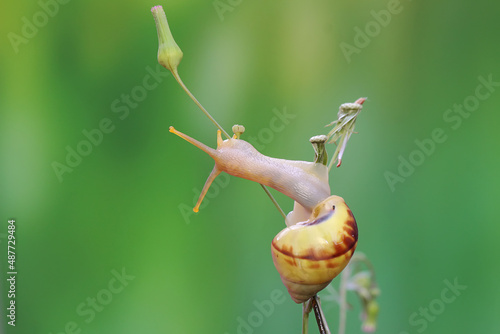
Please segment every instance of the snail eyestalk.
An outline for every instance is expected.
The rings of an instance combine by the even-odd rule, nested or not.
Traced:
[[[158,53],[158,62],[163,66],[170,71],[178,83],[193,101],[214,124],[229,139],[229,135],[198,101],[185,85],[179,75],[177,68],[183,57],[183,53],[176,43],[171,33],[165,13],[162,6],[156,6],[151,9],[156,24],[159,44]]]

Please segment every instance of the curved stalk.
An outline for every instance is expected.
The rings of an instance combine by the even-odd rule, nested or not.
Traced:
[[[178,73],[177,69],[176,68],[171,71],[174,77],[179,84],[188,95],[193,101],[200,109],[213,123],[217,128],[221,130],[221,132],[225,135],[227,139],[231,138],[231,137],[218,123],[211,115],[201,104],[190,91],[184,83]]]

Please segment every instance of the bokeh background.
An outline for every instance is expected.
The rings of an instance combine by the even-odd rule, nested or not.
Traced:
[[[264,155],[289,159],[312,160],[313,154],[308,138],[327,131],[323,126],[335,119],[339,104],[368,96],[340,169],[332,170],[330,182],[333,192],[344,197],[357,218],[360,234],[358,251],[365,253],[375,265],[381,290],[378,333],[500,333],[498,185],[500,86],[482,87],[479,77],[500,82],[499,4],[487,1],[361,1],[171,1],[49,2],[3,2],[1,6],[0,91],[0,172],[2,328],[7,333],[300,333],[301,307],[286,296],[255,326],[240,329],[239,317],[247,321],[259,309],[255,305],[285,291],[270,257],[270,241],[285,224],[258,184],[230,177],[222,178],[198,214],[189,211],[213,165],[209,157],[167,131],[171,125],[215,147],[215,129],[165,70],[156,66],[157,37],[150,7],[163,4],[172,30],[185,55],[179,69],[184,81],[202,103],[228,131],[235,122],[246,126],[245,138],[256,137]],[[17,226],[17,327],[6,326],[5,307],[7,300],[5,285],[7,220],[15,217]],[[58,177],[53,163],[65,164],[68,151],[79,147],[91,151]],[[359,302],[350,295],[347,333],[360,333]],[[442,129],[445,139],[423,156],[415,141],[428,141],[435,129]],[[400,163],[411,158],[419,164],[390,187],[386,173],[397,174]],[[466,286],[452,303],[440,303],[446,281]],[[108,129],[98,144],[84,148],[85,132],[101,127]],[[276,110],[293,115],[279,131],[268,132]],[[326,300],[323,305],[332,330],[337,331],[338,306]],[[383,25],[376,23],[374,13],[389,8],[395,11]],[[461,117],[446,111],[465,102],[472,111]],[[128,278],[122,290],[112,277],[124,270]],[[285,210],[291,210],[292,201],[274,192]],[[341,48],[348,44],[358,49],[346,57]],[[356,32],[368,28],[371,36],[364,40]],[[476,89],[489,97],[475,101]],[[313,321],[310,332],[318,332]]]

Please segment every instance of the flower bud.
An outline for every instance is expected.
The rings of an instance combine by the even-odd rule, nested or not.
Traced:
[[[158,52],[158,62],[164,67],[172,72],[177,72],[177,68],[183,56],[183,53],[176,43],[170,31],[166,16],[162,6],[154,6],[151,10],[154,17],[157,29],[159,45]]]

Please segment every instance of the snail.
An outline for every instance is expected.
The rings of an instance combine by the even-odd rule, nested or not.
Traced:
[[[231,139],[222,140],[221,131],[217,131],[217,149],[211,148],[170,126],[169,131],[184,139],[205,152],[215,160],[215,165],[206,182],[193,211],[198,212],[199,207],[213,180],[222,172],[266,185],[286,195],[294,200],[294,210],[289,213],[286,220],[288,227],[281,231],[272,241],[272,251],[273,261],[292,299],[297,303],[303,303],[327,286],[347,265],[355,250],[358,238],[358,232],[356,222],[352,213],[342,198],[334,195],[330,197],[330,188],[328,184],[328,169],[324,164],[320,163],[279,159],[268,157],[260,153],[249,143],[240,139],[235,134]]]
[[[348,263],[356,248],[358,236],[357,225],[352,213],[341,197],[331,195],[328,179],[328,170],[324,148],[326,137],[317,141],[311,140],[315,149],[317,161],[313,162],[296,161],[272,158],[261,154],[249,143],[238,138],[245,128],[236,125],[233,129],[235,135],[231,138],[198,101],[182,81],[176,68],[184,55],[172,37],[164,11],[161,6],[154,6],[152,12],[156,23],[159,43],[158,54],[158,62],[170,71],[179,84],[201,110],[219,129],[217,133],[217,149],[211,148],[171,127],[169,131],[177,135],[205,152],[215,160],[215,165],[204,186],[193,211],[198,212],[200,205],[210,186],[217,176],[223,172],[268,186],[280,192],[294,200],[294,209],[286,217],[287,228],[281,231],[272,241],[272,253],[274,263],[293,300],[298,303],[304,302],[328,285],[331,280],[338,275]],[[346,109],[341,106],[335,126],[331,133],[333,141],[340,141],[336,152],[339,166],[346,143],[354,129],[354,124],[365,98],[360,98]],[[222,141],[221,132],[229,138]]]

